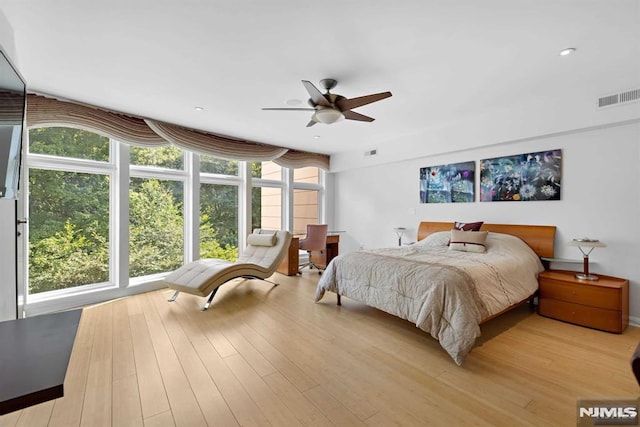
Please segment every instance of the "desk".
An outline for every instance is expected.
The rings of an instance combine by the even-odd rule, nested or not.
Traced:
[[[294,236],[291,241],[287,255],[276,271],[289,276],[297,275],[299,266],[299,237]],[[339,252],[339,234],[334,234],[332,235],[327,235],[327,239],[326,250],[320,251],[313,251],[311,254],[311,260],[317,265],[324,268]]]
[[[82,311],[82,309],[0,322],[0,416],[14,411],[63,396],[63,384]]]

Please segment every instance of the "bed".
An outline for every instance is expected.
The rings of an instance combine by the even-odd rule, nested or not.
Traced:
[[[417,327],[431,334],[460,366],[480,335],[480,324],[532,299],[538,290],[537,274],[544,270],[540,257],[553,257],[555,226],[492,224],[483,224],[480,230],[487,231],[484,252],[450,249],[453,222],[421,222],[418,228],[418,242],[412,245],[359,251],[339,255],[331,261],[319,281],[314,300],[319,303],[327,291],[337,293],[339,305],[341,295],[363,303],[415,323]]]

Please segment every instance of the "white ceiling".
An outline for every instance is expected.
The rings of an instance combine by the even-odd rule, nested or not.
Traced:
[[[551,98],[583,88],[600,94],[638,83],[640,28],[639,0],[429,0],[384,2],[380,1],[228,0],[125,0],[0,0],[0,12],[13,29],[17,65],[30,90],[204,130],[266,143],[331,154],[387,143],[400,136],[419,135],[427,129],[467,117],[507,108],[536,97]],[[373,123],[348,121],[306,128],[311,112],[262,111],[261,107],[287,107],[286,100],[298,99],[305,103],[308,96],[300,80],[317,81],[329,77],[339,80],[334,92],[350,98],[390,90],[393,97],[353,110],[377,118]],[[560,58],[559,50],[568,47],[578,48],[575,54]]]

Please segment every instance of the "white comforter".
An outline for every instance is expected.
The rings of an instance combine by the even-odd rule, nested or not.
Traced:
[[[538,257],[521,239],[510,235],[489,232],[487,239],[487,250],[483,253],[463,252],[449,249],[447,245],[450,232],[433,234],[417,244],[403,247],[354,252],[338,256],[332,260],[319,281],[315,298],[317,303],[327,291],[335,292],[415,323],[417,327],[431,334],[451,356],[457,364],[461,364],[480,334],[479,324],[483,320],[532,295],[538,287],[537,274],[544,269]]]

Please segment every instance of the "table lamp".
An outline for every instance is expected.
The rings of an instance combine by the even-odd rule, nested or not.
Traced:
[[[393,230],[395,231],[397,236],[398,236],[398,246],[401,246],[402,244],[402,239],[403,235],[406,230],[406,228],[404,227],[395,227]]]
[[[579,248],[583,255],[583,273],[577,273],[575,276],[576,278],[584,280],[598,280],[598,276],[589,273],[589,255],[595,247],[606,247],[606,245],[598,240],[586,238],[579,238],[577,239],[573,239],[567,244],[570,246],[575,246]]]

